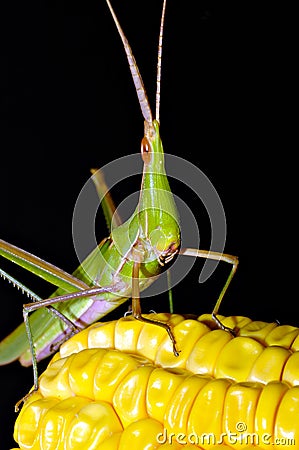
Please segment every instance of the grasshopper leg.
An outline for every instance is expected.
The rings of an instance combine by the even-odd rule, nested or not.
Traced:
[[[52,308],[53,304],[61,303],[78,298],[83,298],[96,296],[107,292],[111,292],[117,290],[117,286],[111,287],[105,287],[97,286],[91,288],[70,293],[56,297],[52,297],[48,299],[44,299],[23,305],[23,314],[26,331],[28,338],[32,361],[34,382],[34,385],[31,391],[16,403],[15,407],[15,411],[18,412],[20,404],[28,399],[34,392],[38,390],[39,385],[36,353],[31,329],[29,319],[29,313],[34,311],[42,307]],[[53,308],[56,314],[65,324],[71,328],[72,332],[80,331],[80,328],[58,311]]]
[[[238,257],[231,255],[218,252],[202,250],[197,249],[193,248],[185,248],[180,250],[181,255],[197,257],[209,259],[226,262],[232,265],[232,268],[224,285],[219,295],[212,312],[212,317],[218,327],[224,330],[230,332],[234,337],[236,334],[235,330],[225,326],[219,319],[217,316],[222,300],[228,288],[237,269],[239,261]]]
[[[176,341],[175,337],[171,328],[168,324],[158,321],[146,318],[142,316],[140,301],[139,278],[139,273],[140,263],[135,261],[133,266],[132,281],[132,314],[134,318],[140,321],[158,326],[164,328],[168,334],[168,335],[171,340],[173,347],[173,352],[176,357],[179,356],[179,351],[177,350]]]

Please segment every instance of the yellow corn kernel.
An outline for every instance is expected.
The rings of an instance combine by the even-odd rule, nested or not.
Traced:
[[[292,385],[299,385],[299,351],[295,351],[297,352],[292,353],[286,362],[283,369],[282,379],[286,381]]]
[[[122,434],[122,432],[114,432],[113,434],[106,439],[101,443],[100,450],[117,450],[119,449],[119,445]]]
[[[217,318],[220,320],[222,324],[231,329],[235,329],[237,330],[241,329],[249,323],[252,323],[252,320],[250,318],[242,316],[229,316],[227,317],[220,315],[217,314]],[[217,329],[219,328],[214,319],[213,319],[211,314],[203,314],[199,316],[197,320],[204,323],[208,325],[210,329]]]
[[[80,392],[80,395],[88,398],[93,399],[94,397],[94,385],[95,373],[100,362],[105,353],[99,353],[98,349],[86,349],[88,350],[83,350],[77,355],[79,356],[72,359],[69,365],[69,385],[73,393],[76,394]]]
[[[298,334],[292,343],[290,349],[295,352],[295,351],[299,351],[299,334]]]
[[[268,323],[260,321],[252,321],[247,323],[246,323],[239,328],[239,335],[242,336],[250,337],[255,339],[262,343],[265,343],[266,338],[272,330],[278,326],[277,322]]]
[[[113,397],[113,406],[121,421],[124,428],[135,421],[147,418],[148,414],[146,406],[146,389],[148,384],[148,380],[154,368],[153,366],[140,366],[135,370],[131,371],[118,385]]]
[[[227,444],[232,446],[237,449],[241,448],[248,444],[255,443],[247,440],[255,437],[255,415],[259,397],[262,391],[262,385],[257,383],[238,383],[230,386],[226,393],[223,410],[223,432],[225,433],[224,440]]]
[[[293,448],[298,448],[298,442],[299,438],[298,433],[299,402],[299,385],[286,391],[279,404],[275,422],[274,431],[274,435],[273,444],[278,448],[284,446],[284,448],[288,447]]]
[[[272,442],[274,430],[273,429],[273,424],[275,423],[278,406],[280,403],[283,397],[289,389],[287,384],[276,381],[272,381],[267,384],[263,389],[259,398],[256,411],[256,419],[255,424],[256,428],[256,432],[259,437],[259,446],[263,448],[268,448],[273,446]],[[269,407],[269,405],[273,405],[273,408]]]
[[[56,359],[58,358],[53,359],[49,365],[46,371],[42,374],[40,378],[39,383],[40,390],[43,396],[55,396],[60,399],[63,399],[73,395],[73,392],[69,384],[69,366],[76,353],[66,358]]]
[[[232,385],[232,380],[222,379],[211,379],[211,381],[202,388],[194,400],[193,406],[189,416],[188,425],[188,434],[195,433],[195,435],[198,440],[198,444],[208,444],[212,445],[221,439],[221,434],[223,430],[223,414],[224,402],[228,388]],[[204,411],[204,413],[199,418],[199,411]]]
[[[171,402],[169,402],[164,415],[164,424],[166,428],[177,435],[181,433],[186,433],[190,413],[195,399],[200,391],[210,380],[210,378],[197,375],[185,377],[184,381],[179,385],[173,394]]]
[[[275,328],[269,332],[270,333],[266,336],[265,341],[267,345],[276,345],[281,346],[287,348],[291,348],[292,345],[294,341],[297,337],[299,333],[299,329],[297,327],[286,325],[280,325]]]
[[[34,449],[42,448],[46,448],[50,450],[62,449],[64,445],[64,442],[68,435],[68,430],[69,424],[72,420],[86,404],[87,400],[81,397],[69,397],[64,400],[54,404],[48,410],[40,420],[39,424],[40,432],[39,440],[36,442],[36,446],[33,446]]]
[[[98,343],[101,342],[101,348],[115,348],[115,341],[114,343],[116,321],[110,321],[106,322],[99,322],[92,325],[85,330],[89,330],[88,335],[88,348],[99,347]],[[65,344],[66,350],[68,352],[68,340]]]
[[[73,335],[71,340],[68,345],[68,349],[69,349],[68,355],[62,355],[62,346],[60,346],[60,354],[63,358],[63,356],[67,356],[70,354],[77,353],[87,348],[88,348],[88,340],[90,332],[91,331],[88,332],[86,328],[79,333]],[[95,325],[92,325],[88,328],[90,329]]]
[[[156,364],[160,365],[164,367],[171,367],[186,368],[186,361],[190,354],[194,346],[198,340],[201,336],[206,334],[209,330],[205,325],[195,320],[183,320],[175,326],[175,335],[180,353],[179,357],[174,356],[172,344],[167,336],[166,336],[164,331],[164,339],[167,338],[167,342],[159,347],[156,354],[155,359]]]
[[[67,435],[62,449],[66,449],[70,450],[81,449],[95,450],[99,448],[100,444],[113,433],[122,431],[122,427],[116,413],[111,405],[104,402],[89,402],[75,415],[70,423]],[[47,448],[46,446],[41,448]]]
[[[251,338],[245,337],[237,337],[229,341],[223,348],[217,360],[215,370],[215,375],[217,378],[226,377],[238,381],[247,380],[253,365],[258,357],[263,351],[264,347],[258,342]]]
[[[127,316],[120,320],[116,321],[114,331],[114,348],[121,351],[123,350],[127,352],[131,352],[136,353],[136,347],[139,337],[141,331],[143,327],[142,321],[135,320],[132,316]]]
[[[175,369],[165,370],[161,368],[155,368],[149,378],[146,396],[147,408],[149,416],[158,420],[163,423],[164,418],[168,404],[171,402],[174,393],[179,386],[189,374],[187,371],[180,369]]]
[[[42,418],[48,411],[52,406],[56,405],[59,401],[58,399],[49,397],[50,398],[39,398],[33,401],[31,396],[31,402],[26,403],[22,409],[16,421],[14,431],[14,437],[15,441],[19,444],[21,448],[32,449],[37,448],[35,445],[39,438],[39,425]]]
[[[158,327],[155,325],[148,324],[148,326],[143,326],[147,324],[143,324],[142,328],[138,337],[136,341],[136,352],[140,354],[153,361],[154,361],[158,352],[160,348],[164,349],[166,346],[166,351],[170,358],[174,357],[172,345],[168,336],[166,332],[162,327]],[[174,329],[180,323],[184,320],[183,316],[175,314],[148,314],[147,317],[155,320],[167,323]]]
[[[139,449],[149,450],[153,450],[157,448],[157,437],[159,433],[163,432],[163,425],[159,422],[151,418],[147,418],[145,419],[139,420],[130,424],[123,432],[120,439],[118,450]]]
[[[280,380],[282,376],[282,371],[285,365],[290,358],[291,354],[290,350],[277,346],[273,346],[264,348],[261,354],[257,357],[247,378],[251,381],[256,381],[266,383],[272,380]],[[293,366],[290,370],[291,373],[295,373],[294,368]],[[287,376],[283,375],[285,381]]]
[[[199,373],[213,376],[215,372],[215,366],[218,358],[221,353],[223,348],[232,338],[231,334],[222,330],[216,329],[218,330],[212,330],[202,335],[199,339],[195,344],[186,361],[186,368],[194,373]]]
[[[124,353],[117,351],[111,351],[105,350],[105,354],[102,359],[101,362],[96,371],[94,381],[94,398],[111,403],[116,389],[125,376],[133,370],[137,369],[140,363],[141,358],[135,359]]]

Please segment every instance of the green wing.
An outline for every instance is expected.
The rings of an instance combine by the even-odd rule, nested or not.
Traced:
[[[104,254],[107,249],[107,244],[104,242],[97,247],[71,275],[51,264],[29,253],[0,239],[0,255],[10,260],[40,277],[58,287],[51,297],[86,289],[92,285],[103,265],[103,258],[98,257]],[[36,347],[36,352],[48,343],[51,343],[63,330],[64,324],[46,308],[40,308],[30,315],[30,324]],[[22,323],[0,343],[0,365],[7,364],[19,358],[26,352],[26,356],[29,351],[28,340],[24,323]],[[116,208],[110,195],[102,171],[98,170],[92,169],[92,178],[99,196],[109,231],[113,215],[118,225],[122,222],[119,217],[115,212]],[[79,301],[69,301],[55,305],[54,307],[73,321],[85,312],[93,301],[89,299],[82,299]],[[30,355],[24,358],[24,365],[31,364]],[[19,282],[14,283],[22,286]],[[33,293],[29,292],[31,298]],[[24,290],[29,291],[25,286]]]

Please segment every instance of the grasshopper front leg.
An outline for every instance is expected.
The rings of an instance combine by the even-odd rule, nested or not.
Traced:
[[[178,357],[180,352],[177,349],[176,340],[171,328],[168,324],[156,320],[152,320],[148,318],[143,317],[141,309],[140,300],[139,278],[140,262],[135,261],[133,265],[132,276],[132,314],[135,319],[143,322],[159,326],[165,329],[172,343],[173,347],[173,352],[176,357]]]

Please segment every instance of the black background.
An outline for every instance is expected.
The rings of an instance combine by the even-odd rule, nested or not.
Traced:
[[[297,144],[289,140],[294,121],[292,109],[295,105],[294,60],[291,41],[286,35],[286,11],[262,11],[253,7],[227,5],[223,7],[204,1],[190,3],[174,0],[167,5],[163,52],[161,108],[161,133],[165,151],[189,160],[200,168],[213,184],[221,198],[227,219],[226,252],[239,256],[241,265],[222,305],[221,314],[248,315],[255,319],[298,325],[296,261],[297,221],[297,183],[295,153]],[[102,166],[118,157],[138,152],[143,132],[143,123],[123,48],[105,1],[33,1],[29,2],[8,2],[1,6],[0,16],[2,20],[0,172],[1,209],[0,232],[1,238],[21,247],[72,273],[77,264],[71,235],[72,214],[76,198],[88,177],[90,168]],[[162,0],[149,2],[113,0],[113,5],[134,52],[152,105],[154,105],[157,43]],[[204,285],[198,285],[198,276],[202,263],[198,262],[194,268],[174,291],[175,312],[210,313],[228,271],[222,264]],[[0,447],[6,449],[13,445],[14,404],[32,386],[32,372],[16,363],[0,368],[1,385],[0,402],[1,426]],[[1,307],[0,329],[2,338],[22,321],[21,306],[25,299],[2,280],[0,285]],[[189,190],[173,183],[173,190],[187,201],[198,221],[202,248],[209,247],[209,225],[201,204]],[[1,265],[44,297],[51,293],[52,287],[1,260]],[[135,180],[114,191],[116,203],[138,188],[139,180]],[[167,297],[160,296],[145,306],[160,311],[167,309]],[[99,238],[107,235],[103,219],[99,225]],[[126,310],[126,306],[116,311],[111,317],[119,317]]]

